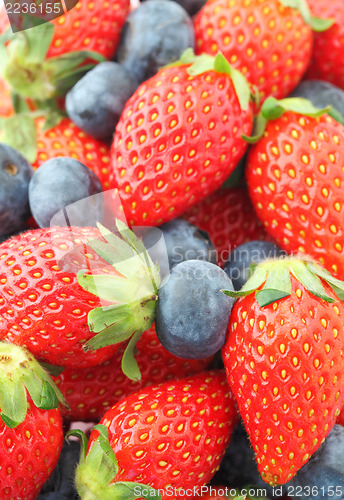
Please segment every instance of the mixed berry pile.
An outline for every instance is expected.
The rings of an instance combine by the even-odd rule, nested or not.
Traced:
[[[129,500],[140,499],[203,500],[344,499],[344,2],[340,0],[148,0],[130,4],[130,0],[82,0],[52,4],[42,2],[39,17],[31,4],[0,6],[0,500]]]

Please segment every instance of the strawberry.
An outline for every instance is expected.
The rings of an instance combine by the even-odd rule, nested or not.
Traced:
[[[240,73],[234,71],[220,54],[215,59],[208,56],[196,58],[190,49],[186,51],[179,62],[172,66],[163,69],[139,87],[127,103],[117,125],[112,150],[112,165],[111,178],[115,199],[119,196],[130,225],[158,225],[180,215],[197,202],[219,187],[234,169],[247,149],[241,135],[252,128],[252,108],[249,102],[249,89],[245,80]]]
[[[337,419],[336,423],[340,425],[344,426],[344,408],[343,408]]]
[[[13,114],[13,109],[10,90],[6,82],[7,81],[2,78],[0,78],[0,118],[4,118],[9,117]]]
[[[2,500],[34,500],[57,464],[62,446],[63,439],[62,422],[59,410],[55,409],[59,402],[63,402],[62,396],[44,369],[37,363],[29,352],[17,346],[6,343],[0,342],[0,354],[1,364],[0,381],[1,385],[0,400],[0,496]]]
[[[40,102],[48,100],[57,95],[63,94],[76,83],[81,74],[90,69],[89,65],[112,57],[116,51],[121,31],[130,8],[130,0],[111,0],[103,4],[86,0],[79,0],[76,6],[66,14],[41,26],[35,26],[35,18],[31,17],[25,20],[22,16],[16,19],[10,15],[13,30],[17,31],[14,36],[6,32],[9,23],[5,9],[0,11],[0,32],[3,46],[1,72],[14,92],[25,98]],[[31,22],[32,29],[20,31],[20,24],[24,21]],[[40,46],[39,52],[36,45]]]
[[[342,188],[344,180],[342,167],[344,163],[343,149],[344,137],[344,127],[327,115],[312,107],[308,101],[291,99],[278,102],[272,98],[263,107],[263,120],[273,118],[268,122],[264,135],[251,148],[248,156],[246,174],[250,197],[259,217],[263,222],[266,229],[279,245],[289,253],[301,252],[309,255],[320,262],[324,267],[340,278],[344,278],[343,216],[343,203]]]
[[[323,442],[335,423],[344,402],[344,330],[343,326],[344,316],[344,283],[332,277],[330,273],[313,262],[295,257],[282,260],[270,261],[258,265],[255,272],[240,292],[225,292],[230,295],[240,296],[233,309],[230,319],[228,336],[222,352],[228,380],[237,402],[241,416],[255,451],[259,470],[264,480],[272,485],[287,483],[308,460]]]
[[[138,250],[140,242],[122,223],[121,238],[102,227],[100,231],[94,228],[56,227],[32,230],[14,237],[0,244],[0,338],[27,347],[39,358],[53,365],[86,367],[101,363],[112,356],[118,348],[118,343],[128,339],[134,334],[124,353],[122,367],[126,373],[133,373],[133,377],[139,379],[139,371],[133,357],[133,348],[140,335],[152,325],[160,277],[157,270],[144,250]]]
[[[133,381],[124,375],[121,369],[121,361],[124,351],[123,343],[113,357],[99,365],[90,368],[78,369],[73,367],[67,368],[54,379],[57,385],[68,401],[70,410],[62,410],[62,415],[66,420],[83,421],[99,421],[105,412],[122,399],[146,386],[186,377],[202,371],[210,364],[212,358],[200,360],[187,360],[179,358],[169,353],[158,340],[154,326],[142,335],[136,346],[136,359],[141,372],[141,381]]]
[[[344,5],[342,0],[333,0],[329,1],[323,0],[308,0],[309,5],[314,15],[319,15],[328,18],[334,19],[334,24],[329,30],[322,33],[316,33],[314,37],[314,45],[310,65],[307,74],[307,78],[323,80],[328,81],[344,89],[344,72],[342,62],[342,47],[344,36]]]
[[[222,188],[209,196],[192,207],[189,211],[184,214],[184,218],[201,229],[207,232],[216,249],[218,265],[222,266],[228,259],[230,252],[243,243],[251,240],[266,239],[267,236],[263,226],[257,217],[251,203],[246,189],[241,187],[236,188]]]
[[[249,82],[257,87],[263,100],[271,95],[280,98],[287,96],[298,84],[307,68],[310,60],[313,40],[312,29],[327,29],[332,23],[312,18],[303,0],[291,2],[287,0],[209,0],[196,16],[195,21],[196,53],[200,54],[205,52],[214,56],[220,50],[231,64],[245,75]],[[298,5],[300,11],[291,8],[287,5]]]
[[[187,378],[146,388],[125,398],[106,413],[96,428],[92,431],[86,453],[82,457],[76,472],[76,485],[81,498],[124,498],[124,494],[133,494],[137,497],[149,498],[150,487],[167,490],[170,498],[184,498],[182,490],[201,486],[209,482],[219,465],[237,419],[233,399],[228,387],[224,372],[220,371],[200,374],[192,378]],[[100,459],[103,464],[99,469]]]

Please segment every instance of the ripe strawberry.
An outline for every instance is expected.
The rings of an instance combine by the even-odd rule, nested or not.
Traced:
[[[104,143],[93,138],[81,130],[68,118],[64,118],[55,126],[46,130],[44,127],[44,119],[36,121],[37,137],[37,146],[36,159],[32,166],[36,168],[49,159],[63,156],[75,158],[90,168],[98,177],[102,184],[104,190],[109,189],[109,179],[110,151],[108,146]]]
[[[99,256],[83,245],[89,239],[99,238],[99,231],[91,228],[60,228],[33,229],[0,244],[0,313],[2,321],[0,323],[0,339],[27,346],[33,354],[49,363],[57,365],[86,366],[99,363],[110,357],[116,351],[113,347],[87,354],[83,353],[82,344],[93,336],[88,327],[87,316],[89,311],[101,305],[98,297],[83,290],[77,281],[76,273],[87,266],[89,260],[92,266],[97,265],[109,266]],[[72,256],[80,261],[69,269],[67,264],[61,267],[61,259],[78,245],[80,245]]]
[[[252,128],[252,109],[249,103],[249,89],[241,74],[234,72],[225,59],[219,54],[216,59],[206,56],[198,58],[189,50],[182,56],[181,63],[161,70],[153,77],[141,85],[127,103],[116,129],[112,150],[112,167],[111,178],[116,198],[118,194],[130,225],[158,225],[180,215],[197,202],[219,187],[234,169],[246,150],[246,146],[241,135]]]
[[[343,408],[337,419],[336,423],[340,425],[344,426],[344,408]]]
[[[319,15],[327,18],[331,18],[335,20],[334,24],[327,32],[315,34],[313,51],[310,66],[307,73],[307,78],[324,80],[328,81],[344,89],[344,73],[342,61],[342,48],[344,36],[344,5],[342,0],[333,0],[329,1],[323,0],[308,0],[309,5],[314,15]]]
[[[41,488],[48,478],[56,465],[61,451],[63,439],[62,422],[59,410],[55,409],[58,405],[59,401],[63,402],[61,395],[47,374],[29,352],[17,346],[6,343],[0,342],[1,371],[0,376],[1,389],[0,398],[1,417],[0,422],[0,496],[2,500],[32,500],[36,498]]]
[[[34,500],[54,469],[58,461],[63,441],[62,421],[58,410],[40,410],[30,402],[28,412],[25,420],[16,429],[11,429],[0,421],[0,495],[2,500]]]
[[[257,217],[250,200],[246,188],[222,188],[201,201],[184,214],[184,218],[201,229],[207,232],[217,251],[217,255],[218,265],[222,266],[228,259],[230,252],[243,243],[253,240],[266,239],[267,235],[262,224]]]
[[[234,306],[230,319],[228,338],[222,352],[228,380],[237,401],[239,410],[257,457],[258,468],[264,480],[271,484],[284,484],[292,478],[324,441],[336,421],[344,402],[344,367],[343,334],[344,308],[340,299],[344,298],[344,283],[332,277],[330,273],[311,261],[289,258],[284,260],[270,261],[259,265],[253,275],[241,291],[236,294],[241,296]]]
[[[125,225],[119,232],[122,238],[109,232],[100,226],[101,231],[94,228],[56,227],[33,230],[17,236],[0,244],[0,338],[28,347],[35,356],[51,364],[56,365],[85,367],[101,363],[112,356],[118,348],[118,343],[134,335],[127,347],[122,365],[126,373],[130,372],[134,378],[139,378],[139,372],[133,358],[134,343],[142,333],[152,325],[160,277],[147,254],[145,263],[138,250],[140,243]],[[83,352],[90,348],[92,352]]]
[[[59,17],[49,23],[45,23],[43,31],[39,25],[29,30],[21,31],[21,23],[26,20],[21,16],[17,18],[10,16],[12,25],[17,26],[15,36],[8,36],[6,32],[9,22],[5,9],[0,11],[0,35],[2,34],[2,43],[8,45],[3,47],[1,71],[3,76],[8,82],[13,92],[23,97],[40,103],[38,107],[45,101],[60,95],[64,95],[85,72],[89,69],[91,64],[111,58],[116,51],[121,31],[130,8],[130,0],[110,0],[102,4],[88,0],[79,0],[76,6],[66,14]],[[41,48],[37,52],[37,43]],[[29,17],[26,21],[31,22]]]
[[[126,493],[139,491],[138,497],[143,496],[149,498],[143,492],[151,487],[170,491],[169,498],[183,498],[178,493],[178,489],[194,488],[208,483],[218,467],[230,438],[234,424],[237,419],[233,400],[223,371],[201,373],[194,377],[148,387],[124,399],[106,413],[98,426],[92,432],[85,457],[82,456],[76,474],[76,483],[80,496],[91,498],[96,493],[98,498],[120,498],[121,489],[126,484]],[[103,465],[98,469],[101,457]],[[106,469],[112,473],[104,475]]]
[[[297,101],[292,99],[279,102],[272,101],[267,103],[272,106],[272,117],[275,109],[280,111],[279,118],[273,120],[268,123],[264,135],[249,151],[246,170],[249,193],[258,216],[265,224],[266,229],[281,247],[290,253],[300,252],[305,253],[317,260],[327,269],[340,278],[344,278],[343,213],[343,199],[342,190],[344,179],[342,167],[344,163],[343,149],[344,137],[344,127],[327,115],[315,117],[316,113],[312,116],[306,116],[307,110],[311,111],[308,101],[301,101],[305,111],[300,108],[294,112],[284,110],[292,109]]]
[[[47,52],[47,58],[61,56],[73,51],[90,50],[97,52],[105,57],[110,59],[116,51],[120,36],[120,33],[130,9],[130,0],[112,0],[106,3],[105,5],[91,2],[90,0],[79,0],[76,6],[66,14],[58,18],[51,21],[54,27],[54,35]],[[7,14],[5,9],[0,10],[0,34],[5,32],[8,27],[9,22]]]
[[[121,345],[113,357],[97,366],[81,369],[77,369],[73,367],[67,368],[53,380],[67,399],[70,409],[62,411],[63,418],[72,421],[99,421],[106,411],[123,398],[146,386],[186,377],[202,371],[210,364],[212,358],[200,360],[188,360],[179,358],[169,353],[161,344],[156,335],[155,328],[153,327],[142,335],[136,346],[136,359],[141,372],[141,381],[133,381],[124,375],[121,368],[121,360],[124,352],[125,344]]]
[[[10,90],[6,82],[7,81],[2,78],[0,78],[0,117],[3,118],[9,117],[13,114],[14,110],[13,111],[12,101],[11,97]]]
[[[282,98],[288,95],[297,86],[308,66],[311,55],[313,36],[310,24],[314,22],[304,4],[300,9],[300,13],[296,10],[288,7],[288,0],[209,0],[196,16],[195,21],[196,53],[200,54],[205,52],[214,56],[220,50],[231,64],[242,72],[251,84],[256,85],[259,90],[262,100],[271,95]],[[331,23],[325,22],[316,27],[322,29],[328,27]]]

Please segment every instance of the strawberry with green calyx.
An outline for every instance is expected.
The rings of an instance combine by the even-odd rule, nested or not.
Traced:
[[[136,483],[140,483],[142,490],[137,490],[136,498],[144,495],[144,484],[160,491],[164,489],[171,499],[184,498],[184,493],[178,494],[178,489],[197,488],[208,483],[219,466],[237,419],[233,398],[228,386],[224,372],[219,370],[200,374],[189,378],[148,387],[122,400],[110,409],[92,432],[86,450],[86,441],[82,434],[83,451],[80,464],[76,472],[76,485],[81,499],[100,500],[134,498]]]
[[[215,55],[220,50],[233,66],[244,73],[250,83],[258,88],[262,101],[272,95],[279,98],[287,97],[298,84],[306,70],[310,60],[313,40],[312,30],[326,30],[333,24],[332,20],[318,19],[312,16],[305,0],[235,0],[231,1],[223,0],[209,0],[195,17],[195,27],[196,53],[200,54],[205,53]]]
[[[65,51],[65,53],[55,57],[46,58],[54,36],[55,28],[52,23],[46,23],[15,34],[8,33],[1,35],[0,48],[1,53],[0,66],[0,72],[13,91],[24,98],[34,101],[46,101],[58,95],[64,95],[78,80],[83,74],[98,62],[106,60],[103,56],[96,52],[84,50],[80,51]]]
[[[281,260],[267,261],[257,266],[253,275],[239,292],[224,291],[228,295],[238,297],[230,318],[228,337],[222,352],[229,384],[236,398],[240,413],[255,451],[259,470],[264,481],[273,485],[286,483],[291,479],[323,442],[335,423],[344,402],[344,354],[343,350],[344,334],[343,322],[344,318],[344,283],[336,279],[327,271],[312,261],[289,257]]]
[[[5,425],[11,428],[16,427],[24,421],[28,412],[29,404],[28,400],[39,409],[46,410],[57,408],[60,403],[68,408],[68,406],[62,394],[50,377],[46,370],[35,360],[31,353],[25,349],[16,345],[5,342],[0,342],[0,416]]]
[[[327,109],[317,110],[307,100],[295,98],[278,101],[272,98],[267,100],[258,121],[256,136],[251,139],[252,145],[249,152],[246,167],[246,176],[249,194],[259,218],[264,224],[267,231],[274,239],[280,247],[290,253],[302,252],[314,258],[338,278],[343,279],[344,248],[342,239],[344,230],[342,218],[343,205],[342,189],[344,180],[342,168],[344,161],[343,151],[344,135],[344,126],[326,113]]]
[[[140,335],[152,325],[160,278],[158,270],[153,264],[142,244],[124,223],[118,222],[120,236],[114,235],[104,228],[53,227],[34,230],[16,236],[0,245],[0,312],[2,319],[0,323],[0,339],[27,346],[36,357],[52,365],[82,367],[98,364],[108,359],[118,350],[120,342],[130,339],[122,361],[123,370],[131,378],[140,379],[139,370],[133,356],[133,349]]]
[[[221,186],[235,168],[247,149],[247,145],[241,136],[252,129],[253,115],[250,88],[243,75],[233,69],[220,53],[215,58],[207,55],[195,56],[189,48],[177,63],[162,69],[154,76],[140,86],[128,101],[117,125],[112,148],[112,165],[111,186],[114,190],[114,203],[120,197],[129,225],[159,225],[180,215],[197,202]]]

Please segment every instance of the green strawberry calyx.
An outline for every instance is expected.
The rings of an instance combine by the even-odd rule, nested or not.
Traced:
[[[244,297],[254,293],[258,303],[262,308],[268,305],[291,295],[291,274],[313,295],[329,303],[335,302],[335,299],[327,294],[324,288],[322,281],[326,282],[337,296],[340,301],[344,300],[344,282],[333,277],[331,273],[313,261],[299,256],[287,256],[289,257],[263,261],[261,264],[253,264],[252,269],[253,272],[245,284],[240,291],[235,292],[228,290],[222,290],[227,295],[236,298]]]
[[[292,98],[287,98],[279,100],[273,97],[270,97],[265,100],[257,117],[256,115],[252,136],[243,135],[242,138],[251,144],[257,143],[264,135],[267,124],[270,121],[276,120],[280,118],[287,112],[293,112],[302,115],[314,118],[327,114],[343,125],[344,125],[344,118],[341,113],[331,106],[320,109],[314,106],[309,100],[300,97]]]
[[[139,483],[122,481],[115,481],[119,471],[118,463],[114,452],[109,442],[109,434],[106,426],[100,424],[93,427],[93,432],[98,431],[99,435],[87,451],[87,439],[84,433],[80,430],[76,429],[67,433],[66,440],[71,436],[79,437],[81,444],[81,453],[79,465],[77,466],[75,478],[77,490],[82,500],[134,500],[140,498],[161,500],[161,496],[159,492],[150,486]]]
[[[103,56],[96,52],[90,51],[74,51],[55,57],[48,58],[46,57],[54,35],[55,26],[48,22],[14,34],[9,30],[0,37],[0,73],[8,82],[13,92],[21,96],[38,102],[45,101],[58,95],[64,95],[78,80],[82,75],[97,63],[106,60]]]
[[[313,16],[306,0],[279,0],[283,6],[292,8],[298,11],[307,25],[311,27],[313,31],[318,32],[322,32],[327,30],[332,27],[335,21],[334,19],[329,19],[321,18]]]
[[[214,57],[207,54],[195,55],[192,48],[189,48],[184,51],[179,60],[165,67],[189,65],[188,72],[190,76],[197,76],[209,71],[214,71],[218,73],[229,75],[231,79],[237,96],[242,110],[247,111],[251,100],[253,98],[253,94],[246,78],[241,72],[233,68],[222,53],[219,53]]]
[[[118,235],[111,232],[99,223],[98,227],[105,241],[97,240],[92,240],[87,243],[93,250],[116,270],[119,275],[92,274],[87,270],[80,270],[77,277],[80,286],[91,293],[112,304],[91,310],[88,315],[88,324],[90,331],[97,334],[83,346],[85,351],[94,350],[130,339],[122,358],[122,370],[131,380],[139,380],[141,377],[139,368],[134,356],[134,351],[136,344],[143,332],[147,331],[153,324],[158,293],[161,280],[159,269],[153,262],[141,240],[121,221],[116,220]]]
[[[62,394],[50,377],[47,371],[37,362],[29,351],[19,346],[5,342],[0,342],[0,416],[3,421],[8,427],[13,428],[17,426],[25,420],[28,409],[28,405],[27,394],[29,394],[34,405],[39,408],[47,410],[57,408],[60,403],[67,408],[69,408]]]

